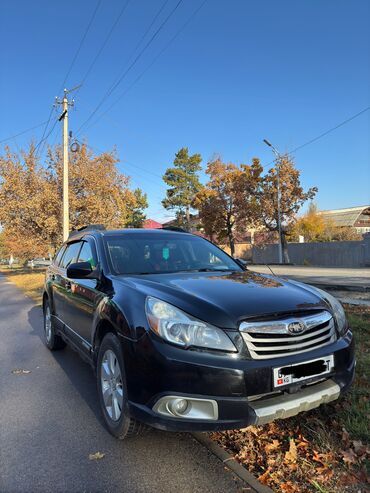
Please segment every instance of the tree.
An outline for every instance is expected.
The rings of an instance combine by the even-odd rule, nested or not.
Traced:
[[[300,181],[300,171],[295,168],[294,163],[288,155],[281,156],[279,164],[280,172],[280,203],[281,225],[281,239],[283,250],[284,261],[289,262],[286,237],[297,213],[304,202],[314,197],[318,189],[315,187],[310,188],[305,192],[302,187]],[[260,187],[258,195],[259,209],[258,215],[261,222],[269,231],[278,231],[278,214],[277,191],[277,169],[276,167],[269,170],[260,183]]]
[[[193,201],[193,205],[199,212],[199,216],[205,232],[211,239],[215,236],[220,243],[227,240],[230,247],[231,255],[235,254],[235,233],[245,233],[247,225],[251,226],[255,222],[257,209],[256,193],[259,184],[262,168],[258,160],[253,160],[252,166],[244,165],[237,166],[231,163],[225,164],[219,159],[208,163],[206,172],[210,178],[207,184],[196,195]]]
[[[36,256],[45,256],[49,252],[53,253],[62,240],[61,208],[62,200],[62,152],[59,146],[53,149],[49,148],[46,166],[42,166],[36,158],[34,146],[32,144],[28,150],[19,155],[11,152],[8,147],[4,155],[0,157],[0,222],[4,230],[6,244],[13,254],[22,258]],[[93,223],[100,223],[109,228],[123,228],[131,219],[140,193],[129,189],[129,177],[119,172],[116,165],[118,160],[113,152],[94,155],[83,145],[79,153],[70,153],[69,182],[70,228],[74,229]]]
[[[164,182],[169,186],[166,193],[166,198],[162,200],[163,207],[169,210],[175,210],[177,219],[179,225],[185,224],[186,228],[190,229],[190,214],[191,206],[194,196],[201,188],[198,173],[201,169],[201,164],[202,159],[200,154],[189,155],[188,148],[181,148],[176,154],[173,162],[174,166],[167,169],[163,177]]]
[[[354,228],[348,227],[338,227],[333,220],[329,218],[325,218],[318,210],[315,204],[311,203],[307,212],[301,217],[297,219],[292,228],[291,236],[297,239],[299,235],[304,236],[306,242],[339,241],[361,240],[362,236]]]
[[[324,217],[320,214],[316,205],[312,202],[309,206],[308,211],[302,216],[296,220],[292,227],[290,236],[297,240],[299,235],[303,236],[307,242],[317,241],[321,241],[325,235],[326,223]]]
[[[129,207],[128,217],[128,221],[126,223],[127,227],[135,228],[139,228],[143,227],[143,224],[146,219],[146,214],[145,216],[144,210],[148,207],[147,194],[143,193],[141,189],[137,188],[133,192],[135,198],[135,202]]]

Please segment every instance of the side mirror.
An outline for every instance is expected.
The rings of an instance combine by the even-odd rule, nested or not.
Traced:
[[[248,263],[245,259],[239,258],[235,259],[234,260],[245,270],[247,270],[248,266],[247,268]]]
[[[75,262],[77,263],[72,263],[67,267],[67,271],[66,273],[67,277],[71,279],[75,279],[92,278],[91,274],[93,273],[93,270],[90,263],[88,262]]]

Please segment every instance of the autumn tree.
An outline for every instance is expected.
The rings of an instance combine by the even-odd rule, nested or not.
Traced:
[[[289,259],[286,238],[296,215],[301,207],[308,199],[312,199],[317,192],[317,188],[313,187],[305,191],[301,185],[300,180],[300,171],[295,168],[293,160],[287,155],[283,155],[279,161],[280,195],[281,238],[283,249],[284,262],[289,262]],[[260,184],[258,196],[258,215],[262,224],[267,230],[278,232],[278,207],[277,190],[278,170],[276,166],[268,170]]]
[[[325,231],[326,227],[326,223],[324,217],[320,214],[316,205],[312,201],[309,206],[308,211],[302,216],[297,219],[292,226],[290,236],[296,240],[299,235],[303,236],[307,242],[317,241],[321,241],[324,236]]]
[[[166,198],[162,200],[163,207],[169,210],[175,210],[177,221],[179,225],[183,225],[185,222],[185,226],[188,230],[190,226],[190,214],[191,206],[194,196],[201,188],[198,173],[201,169],[201,164],[202,159],[200,154],[189,155],[188,148],[181,148],[176,154],[173,164],[174,166],[167,169],[163,177],[164,182],[169,186],[166,192]]]
[[[304,236],[306,242],[340,241],[362,240],[362,236],[354,228],[348,227],[337,226],[333,220],[333,219],[326,217],[321,213],[318,210],[317,206],[313,203],[311,203],[307,211],[303,216],[299,217],[293,225],[290,236],[297,240],[299,235]]]
[[[223,163],[219,158],[208,163],[206,173],[209,177],[209,181],[196,195],[193,201],[193,206],[198,209],[201,222],[205,232],[211,238],[215,237],[221,243],[226,240],[230,247],[231,255],[235,254],[235,233],[244,233],[247,227],[251,227],[256,221],[257,204],[256,193],[259,185],[262,168],[258,160],[254,159],[252,165],[243,165],[237,166],[231,163]]]
[[[12,253],[23,258],[29,258],[35,255],[45,256],[49,251],[53,253],[62,240],[61,208],[62,200],[62,155],[60,146],[49,150],[46,166],[42,166],[36,158],[34,146],[32,144],[27,151],[20,154],[12,153],[8,147],[4,155],[0,157],[0,222],[3,228],[7,246],[12,246]],[[118,160],[114,153],[105,153],[94,156],[84,144],[79,153],[70,153],[69,177],[70,228],[74,229],[93,223],[100,223],[110,228],[122,228],[131,220],[132,214],[137,204],[138,193],[129,189],[129,177],[119,172],[116,165]]]

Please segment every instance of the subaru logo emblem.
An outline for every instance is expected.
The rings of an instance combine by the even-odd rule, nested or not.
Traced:
[[[288,324],[287,328],[289,333],[294,334],[299,334],[305,331],[306,327],[305,323],[302,321],[296,321]]]

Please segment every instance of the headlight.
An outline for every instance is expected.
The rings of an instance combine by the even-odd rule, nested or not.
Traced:
[[[343,308],[340,302],[333,296],[325,291],[315,287],[310,286],[313,290],[318,292],[330,305],[333,311],[333,315],[336,322],[339,333],[344,336],[348,329],[348,325],[345,313]]]
[[[317,288],[321,292],[322,296],[330,305],[333,311],[333,314],[336,321],[338,330],[341,335],[344,335],[348,329],[348,325],[345,313],[342,304],[333,296],[326,292],[322,290]]]
[[[192,346],[236,352],[237,351],[232,342],[222,330],[199,320],[189,315],[168,303],[152,297],[147,297],[146,302],[146,314],[151,329],[158,335],[167,341],[180,346],[187,347]]]

